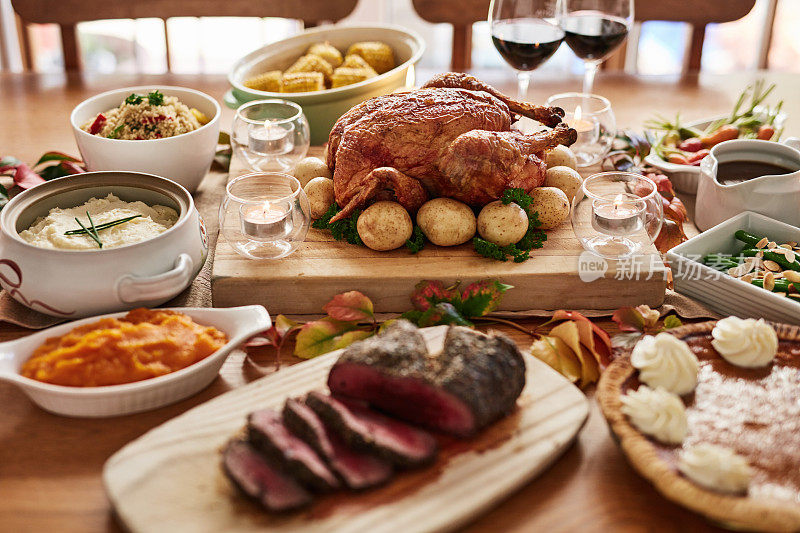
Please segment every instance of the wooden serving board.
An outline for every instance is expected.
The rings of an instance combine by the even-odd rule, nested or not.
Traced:
[[[309,531],[322,532],[414,532],[451,530],[463,525],[513,492],[552,464],[572,442],[588,416],[588,401],[579,390],[541,361],[527,355],[527,384],[519,399],[517,410],[466,442],[442,438],[438,461],[425,469],[398,474],[387,486],[361,493],[342,492],[320,498],[307,511],[281,516],[267,514],[235,491],[220,469],[220,448],[243,427],[247,413],[260,407],[281,407],[286,398],[325,388],[328,371],[340,352],[331,353],[288,368],[209,401],[156,428],[122,448],[105,464],[103,476],[108,495],[123,523],[133,532],[240,532],[262,530],[281,532]],[[442,326],[422,330],[432,350],[441,347],[445,330]]]
[[[427,279],[467,283],[492,278],[514,286],[503,298],[500,310],[519,311],[535,309],[614,309],[624,306],[646,304],[655,308],[663,303],[668,272],[654,246],[634,264],[609,262],[604,276],[591,282],[582,282],[579,272],[579,258],[584,251],[568,221],[549,232],[544,247],[531,253],[531,259],[523,263],[501,262],[476,255],[470,243],[456,247],[438,247],[426,242],[426,248],[414,255],[404,248],[386,252],[379,252],[333,240],[328,231],[310,229],[306,241],[290,256],[277,260],[252,260],[241,256],[221,237],[217,242],[212,272],[212,291],[214,307],[224,307],[253,304],[265,305],[274,314],[316,314],[336,294],[357,289],[371,298],[377,312],[401,312],[410,309],[409,295],[420,280]],[[322,155],[322,147],[313,147],[309,155]],[[243,173],[232,169],[232,177]]]

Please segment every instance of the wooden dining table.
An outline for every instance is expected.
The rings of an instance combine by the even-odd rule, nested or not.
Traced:
[[[239,350],[229,357],[216,380],[206,390],[182,402],[153,411],[116,418],[80,419],[57,416],[37,408],[16,386],[0,382],[0,532],[86,532],[122,530],[103,488],[101,474],[104,462],[122,446],[169,419],[216,396],[275,371],[272,350],[263,347],[247,355]],[[631,468],[611,436],[589,388],[590,415],[574,444],[545,472],[466,527],[466,531],[710,531],[716,529],[703,518],[665,500]],[[108,89],[144,84],[177,85],[199,89],[221,100],[228,86],[224,76],[167,74],[161,75],[15,74],[0,73],[0,155],[12,155],[32,164],[48,149],[78,154],[69,123],[69,113],[81,100]],[[679,77],[649,77],[615,73],[600,73],[594,91],[610,99],[620,128],[642,129],[642,123],[656,113],[673,118],[679,110],[683,119],[688,121],[729,112],[742,88],[759,77],[776,83],[775,99],[783,99],[789,118],[785,134],[800,135],[800,101],[795,97],[800,86],[800,74],[752,72],[730,75],[696,74]],[[542,103],[550,94],[580,90],[580,78],[575,75],[535,74],[528,99]],[[514,75],[508,70],[485,70],[474,74],[510,94],[514,94]],[[31,330],[0,322],[0,342],[30,334]],[[507,333],[525,350],[531,344],[531,337],[505,325],[491,326]],[[595,320],[612,335],[618,330],[608,317]],[[234,111],[223,107],[222,129],[229,129]],[[518,320],[523,327],[532,328],[542,323],[544,319]],[[301,361],[285,354],[282,365]],[[432,73],[418,71],[418,79],[423,81]],[[52,276],[59,276],[58,265],[52,265]],[[64,280],[64,290],[69,290],[69,280]]]

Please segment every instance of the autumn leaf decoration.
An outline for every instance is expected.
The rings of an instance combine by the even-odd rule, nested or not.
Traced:
[[[636,307],[624,307],[617,309],[611,319],[616,323],[622,333],[614,336],[612,342],[613,348],[631,349],[643,335],[655,333],[683,325],[676,315],[667,315],[659,327],[660,313],[646,305],[641,305]]]
[[[494,280],[485,280],[469,284],[461,290],[459,282],[447,288],[442,281],[424,280],[418,284],[411,296],[411,301],[414,309],[403,314],[402,318],[409,320],[420,327],[448,324],[467,326],[473,326],[473,320],[480,318],[497,309],[504,293],[513,287]]]
[[[23,190],[28,189],[52,179],[74,174],[86,172],[82,161],[69,155],[59,152],[52,151],[44,153],[37,162],[31,167],[13,156],[5,156],[0,158],[0,176],[10,176],[13,180],[13,189]],[[10,191],[0,184],[0,210],[6,204],[10,196]]]
[[[530,350],[532,355],[541,360],[582,388],[599,380],[600,372],[611,362],[611,340],[606,332],[579,312],[560,310],[555,312],[552,318],[541,327],[555,324],[546,335],[541,335],[533,343]]]

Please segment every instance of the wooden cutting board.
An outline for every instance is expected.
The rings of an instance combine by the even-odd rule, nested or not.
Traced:
[[[502,262],[478,256],[470,243],[456,247],[438,247],[427,243],[426,248],[414,256],[404,248],[386,252],[379,252],[333,240],[328,231],[310,229],[306,240],[294,254],[278,260],[252,260],[241,256],[221,237],[217,242],[212,272],[212,292],[214,306],[221,307],[254,304],[266,305],[272,314],[316,314],[335,294],[358,289],[370,298],[378,312],[401,312],[410,309],[409,296],[418,282],[424,279],[441,280],[448,284],[458,281],[466,283],[492,278],[514,286],[503,298],[500,310],[515,311],[537,309],[614,309],[624,306],[646,304],[655,308],[663,303],[668,271],[653,246],[634,263],[607,262],[604,276],[590,282],[582,281],[579,270],[579,258],[584,251],[568,221],[550,232],[543,248],[533,251],[529,260],[523,263]],[[322,147],[312,147],[309,155],[322,155]],[[242,171],[232,170],[231,176],[240,175]]]
[[[405,532],[444,531],[458,528],[511,494],[554,462],[573,440],[588,416],[588,401],[580,391],[545,364],[527,355],[527,384],[518,401],[517,410],[468,441],[442,440],[438,462],[421,470],[402,473],[384,487],[362,493],[339,493],[321,498],[305,511],[284,516],[269,515],[236,493],[220,469],[220,449],[228,439],[243,427],[247,413],[262,407],[281,407],[286,398],[325,388],[328,371],[340,352],[334,352],[296,365],[215,398],[154,429],[124,447],[107,461],[103,474],[106,489],[120,519],[133,532],[241,532],[263,530],[282,532],[308,531],[323,532]],[[432,350],[442,346],[445,326],[422,330]]]

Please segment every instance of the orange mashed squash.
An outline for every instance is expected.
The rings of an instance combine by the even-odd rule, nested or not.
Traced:
[[[131,311],[123,318],[105,318],[93,323],[78,327],[63,336],[51,338],[35,350],[21,370],[22,375],[39,381],[61,385],[81,387],[114,385],[138,381],[167,374],[189,366],[212,354],[227,343],[228,337],[216,328],[199,325],[188,316],[179,312],[139,308]]]

